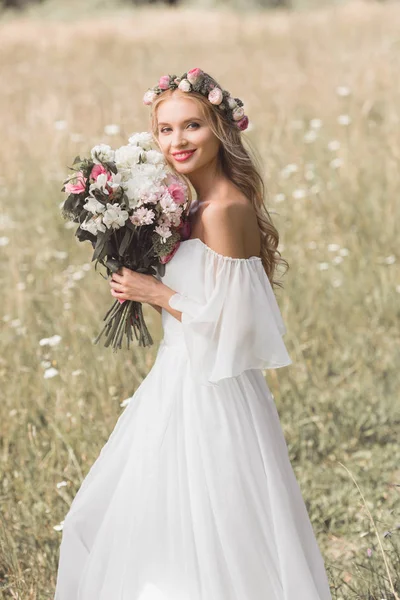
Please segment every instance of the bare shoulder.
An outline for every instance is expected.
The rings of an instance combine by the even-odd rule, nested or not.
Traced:
[[[202,225],[204,241],[207,245],[215,251],[223,255],[235,258],[247,258],[254,255],[259,255],[260,247],[260,236],[257,219],[254,209],[246,199],[239,198],[234,200],[224,201],[212,203],[204,210],[202,217]]]

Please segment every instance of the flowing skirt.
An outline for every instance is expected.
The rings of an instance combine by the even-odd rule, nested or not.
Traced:
[[[65,519],[61,543],[55,600],[331,600],[325,567],[293,469],[272,395],[260,370],[249,370],[234,378],[225,379],[216,387],[199,386],[191,378],[187,356],[183,348],[166,346],[162,341],[154,365],[132,397],[77,493]]]

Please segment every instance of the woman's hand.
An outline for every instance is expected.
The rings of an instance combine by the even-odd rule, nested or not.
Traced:
[[[155,276],[139,273],[125,267],[121,267],[116,273],[113,273],[110,283],[111,289],[111,294],[116,298],[122,300],[130,300],[145,303],[151,303],[156,304],[159,286],[163,284],[154,277]]]

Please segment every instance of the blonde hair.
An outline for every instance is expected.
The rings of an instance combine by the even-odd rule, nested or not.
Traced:
[[[204,96],[196,91],[186,93],[179,90],[167,89],[152,102],[151,127],[154,138],[158,144],[158,126],[156,114],[156,110],[160,103],[175,93],[195,99],[201,104],[203,114],[215,136],[221,141],[219,152],[220,164],[223,172],[243,193],[251,201],[256,214],[261,237],[261,250],[260,254],[263,266],[272,286],[283,287],[281,282],[273,279],[277,264],[284,264],[287,271],[289,266],[287,261],[281,257],[281,254],[277,248],[279,243],[279,234],[264,203],[265,187],[262,177],[249,151],[244,147],[240,130],[229,122],[226,116]],[[181,178],[182,174],[177,173]]]

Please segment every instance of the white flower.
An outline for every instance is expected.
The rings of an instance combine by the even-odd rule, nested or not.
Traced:
[[[308,131],[307,131],[304,136],[303,139],[305,143],[310,143],[314,142],[317,138],[317,132],[313,129]]]
[[[59,523],[59,524],[54,526],[53,529],[56,531],[62,531],[63,529],[63,527],[65,520],[64,520]]]
[[[166,243],[167,238],[169,238],[172,234],[172,233],[168,227],[164,225],[160,225],[155,227],[155,232],[160,235],[162,243]]]
[[[208,99],[212,105],[220,105],[223,99],[223,95],[222,91],[219,87],[215,87],[209,92],[208,97]],[[233,111],[233,116],[234,120],[241,120],[235,118],[235,112],[239,109],[235,107]],[[244,116],[244,112],[243,110],[243,114]]]
[[[393,255],[391,255],[384,258],[384,262],[389,265],[394,264],[396,261],[396,257]]]
[[[136,133],[131,135],[128,140],[129,144],[135,146],[139,146],[145,150],[150,150],[153,142],[153,135],[149,132],[142,132]]]
[[[179,84],[178,87],[181,91],[186,92],[192,91],[191,90],[191,85],[188,79],[182,79]]]
[[[339,86],[336,88],[336,92],[339,96],[343,97],[346,97],[350,95],[350,89],[346,86]]]
[[[227,103],[230,109],[232,110],[236,108],[237,104],[236,100],[231,96],[228,96],[226,100],[227,100]]]
[[[343,260],[343,256],[342,258],[339,254],[338,256],[336,256],[332,259],[332,263],[335,264],[340,264]]]
[[[342,248],[339,250],[339,254],[342,256],[348,256],[349,254],[349,250],[346,248]]]
[[[295,164],[287,164],[280,172],[280,176],[285,179],[287,179],[294,173],[298,171],[298,166]]]
[[[337,120],[338,124],[345,126],[349,125],[351,122],[351,117],[348,115],[347,115],[343,114],[345,115],[340,115]]]
[[[93,190],[97,189],[101,190],[103,194],[109,195],[109,191],[105,188],[108,182],[108,177],[106,173],[101,173],[103,174],[98,175],[97,180],[90,184],[89,190],[89,194],[92,195]]]
[[[52,378],[58,375],[58,370],[52,367],[49,368],[44,371],[44,378],[47,379]]]
[[[105,233],[106,229],[102,221],[102,215],[97,216],[89,217],[84,222],[80,224],[80,228],[89,232],[95,235],[100,231]]]
[[[165,192],[165,193],[160,201],[160,204],[162,208],[164,213],[169,214],[176,211],[178,208],[178,206],[174,201],[172,197],[169,193],[170,192]]]
[[[0,238],[0,246],[4,246],[8,245],[9,241],[9,238],[5,236],[1,237]]]
[[[313,129],[320,129],[322,125],[322,120],[317,118],[310,120],[310,127]]]
[[[121,173],[112,173],[111,176],[112,178],[107,183],[108,186],[114,190],[121,186],[122,181],[122,177]]]
[[[111,148],[108,144],[100,144],[93,147],[91,151],[91,156],[95,164],[100,164],[103,162],[110,162],[114,161],[115,152]]]
[[[331,151],[338,151],[341,146],[340,142],[337,140],[333,140],[329,142],[327,148]]]
[[[329,166],[332,168],[336,169],[340,168],[344,164],[342,159],[337,157],[331,161],[330,160]]]
[[[232,110],[232,117],[234,121],[238,121],[242,119],[244,115],[244,108],[239,106]]]
[[[286,197],[284,193],[279,193],[274,196],[274,201],[278,203],[283,201],[287,198]]]
[[[105,210],[105,206],[94,197],[92,196],[88,196],[85,200],[86,200],[86,202],[83,206],[83,208],[90,212],[94,214],[99,214],[104,212]]]
[[[157,95],[153,90],[147,90],[143,97],[143,102],[145,105],[149,105],[153,102]]]
[[[115,151],[115,161],[118,171],[130,170],[137,165],[141,156],[144,152],[143,148],[136,145],[130,144],[128,145],[122,146]]]
[[[122,209],[120,205],[107,203],[107,209],[103,216],[103,223],[109,228],[117,229],[124,225],[125,221],[128,219],[129,215],[127,211]]]
[[[56,334],[49,338],[43,338],[39,341],[39,345],[42,346],[48,345],[49,346],[53,346],[51,347],[58,345],[62,339],[61,335]]]
[[[67,121],[63,120],[56,120],[54,123],[54,128],[57,130],[65,130],[67,127]]]
[[[118,124],[109,124],[104,127],[104,133],[111,136],[120,133],[120,128]]]
[[[327,270],[329,268],[329,264],[327,262],[323,262],[318,264],[318,269],[321,270]]]
[[[296,199],[301,199],[306,197],[306,191],[303,189],[299,188],[299,189],[294,190],[292,196]]]
[[[328,251],[338,251],[340,248],[339,244],[333,243],[329,244],[328,243],[327,249],[328,247]]]
[[[150,150],[146,152],[145,157],[146,161],[151,164],[155,165],[165,163],[164,155],[162,153],[155,150]]]
[[[152,224],[155,218],[155,214],[153,210],[143,207],[139,207],[133,214],[130,218],[131,221],[134,225],[139,226]]]

